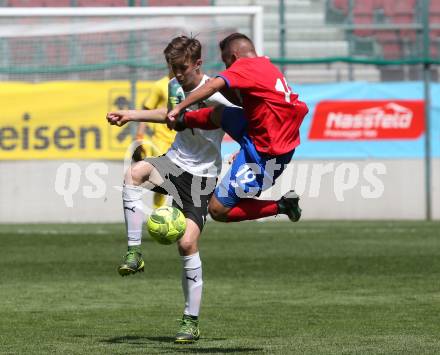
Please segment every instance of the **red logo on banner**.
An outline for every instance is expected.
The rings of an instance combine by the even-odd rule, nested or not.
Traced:
[[[321,102],[316,106],[309,134],[309,139],[314,140],[369,140],[392,139],[417,139],[424,131],[424,102],[421,100],[377,100],[375,101],[325,101]]]

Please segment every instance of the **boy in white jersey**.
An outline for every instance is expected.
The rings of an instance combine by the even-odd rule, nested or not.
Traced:
[[[175,141],[165,155],[134,163],[128,170],[125,176],[123,191],[123,203],[128,242],[128,251],[118,271],[123,276],[143,271],[144,265],[140,248],[144,216],[142,200],[142,188],[145,187],[154,191],[172,195],[174,206],[180,208],[186,217],[187,227],[184,235],[178,242],[178,250],[182,260],[182,284],[185,300],[184,313],[180,328],[174,341],[178,343],[190,343],[199,339],[198,319],[202,293],[202,266],[198,250],[198,241],[206,219],[208,202],[216,185],[217,177],[221,170],[221,143],[224,133],[221,129],[207,131],[199,129],[188,129],[176,134]],[[177,103],[203,84],[209,79],[201,70],[201,44],[197,39],[181,36],[173,39],[164,50],[165,57],[175,76],[169,83],[169,103]],[[139,111],[134,110],[111,112],[106,115],[110,124],[122,125],[129,121],[166,123],[167,109]],[[217,93],[206,100],[189,109],[194,109],[221,104],[232,106],[221,94]]]

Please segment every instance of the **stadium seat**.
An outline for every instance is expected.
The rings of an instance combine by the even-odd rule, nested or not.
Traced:
[[[123,7],[128,6],[128,0],[9,0],[6,2],[8,7],[69,7],[74,5],[76,7]],[[135,0],[135,6],[146,6],[144,5],[153,6],[208,6],[211,4],[210,0]]]
[[[333,2],[332,4],[334,8],[341,11],[345,14],[348,14],[349,5],[349,1],[347,0],[333,0]]]
[[[77,0],[77,6],[80,7],[106,7],[106,6],[110,7],[127,6],[127,1],[123,0]]]
[[[46,64],[52,66],[61,66],[65,63],[69,63],[71,60],[71,52],[70,54],[67,46],[61,45],[57,42],[45,43],[45,50],[46,60]]]
[[[210,5],[210,1],[208,0],[149,0],[148,3],[149,6],[206,6]]]
[[[415,11],[416,1],[414,0],[376,0],[376,7],[383,8],[385,12],[385,14],[391,18],[396,15],[413,15]]]
[[[43,0],[37,1],[39,0],[9,0],[7,4],[8,4],[9,7],[29,7],[42,6]]]
[[[8,0],[7,4],[8,4],[9,7],[69,7],[71,4],[71,0]]]
[[[430,3],[430,7],[429,11],[430,15],[430,20],[431,24],[440,24],[440,1],[436,0],[437,1],[431,1]],[[437,30],[430,30],[433,31],[439,31]]]
[[[354,5],[353,12],[355,17],[360,16],[370,16],[371,18],[373,12],[374,4],[373,0],[364,0],[362,1],[356,1]]]
[[[430,12],[429,19],[431,24],[438,24],[436,25],[440,24],[440,12],[438,13],[434,12]]]
[[[373,19],[371,11],[369,14],[362,14],[362,15],[359,13],[354,16],[354,25],[369,25],[373,24]],[[356,29],[355,31],[354,29],[354,34],[361,37],[370,36],[374,33],[371,29]]]

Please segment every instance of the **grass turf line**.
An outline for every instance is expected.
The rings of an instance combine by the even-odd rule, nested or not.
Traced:
[[[201,317],[202,339],[195,345],[174,345],[172,341],[181,315],[183,302],[180,285],[180,263],[175,246],[160,246],[145,235],[143,246],[147,272],[126,278],[120,277],[115,270],[126,249],[123,225],[0,225],[0,354],[32,354],[56,353],[83,354],[258,353],[295,354],[434,354],[440,352],[440,323],[437,318],[440,311],[440,222],[345,222],[255,223],[221,224],[212,222],[208,224],[201,241],[201,253],[205,283]]]

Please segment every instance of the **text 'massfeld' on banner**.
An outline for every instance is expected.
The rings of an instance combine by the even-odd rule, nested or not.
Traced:
[[[311,140],[362,140],[417,139],[424,133],[424,101],[420,100],[373,100],[369,101],[339,100],[333,100],[331,101],[322,101],[316,106],[310,129],[308,138]]]

